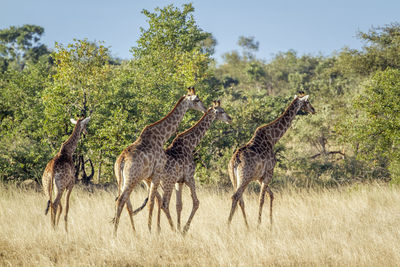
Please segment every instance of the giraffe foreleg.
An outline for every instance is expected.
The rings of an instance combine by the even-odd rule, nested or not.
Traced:
[[[259,215],[258,222],[259,226],[261,224],[262,216],[262,210],[264,202],[265,197],[265,193],[268,192],[270,197],[270,223],[272,227],[272,212],[273,198],[273,194],[271,190],[268,186],[272,179],[273,173],[273,169],[268,171],[264,174],[264,175],[261,181],[261,187],[259,203]]]
[[[151,233],[152,223],[152,214],[154,206],[154,197],[155,199],[157,189],[160,182],[160,179],[157,177],[153,177],[152,181],[151,181],[149,197],[149,207],[148,224],[148,228]]]
[[[169,205],[173,188],[172,188],[174,184],[171,184],[169,183],[164,186],[164,193],[162,199],[162,203],[161,208],[165,214],[167,218],[169,223],[172,230],[174,230],[174,225],[170,214]]]
[[[188,182],[185,182],[188,187],[190,188],[192,200],[192,210],[187,222],[183,229],[183,233],[186,233],[189,229],[191,222],[196,212],[199,207],[199,203],[200,203],[197,197],[196,191],[194,178],[192,177],[191,177]]]
[[[269,187],[268,185],[267,188],[267,192],[269,193],[270,199],[270,225],[272,228],[273,222],[273,213],[272,211],[273,207],[273,203],[274,197],[273,193]]]
[[[258,221],[258,225],[260,225],[262,220],[262,212],[265,196],[265,195],[267,188],[268,185],[264,182],[262,182],[261,187],[261,189],[259,197],[259,208]]]
[[[157,200],[157,208],[158,206],[157,213],[157,229],[159,233],[161,230],[160,219],[161,221],[161,210],[162,202],[162,198],[158,191],[156,191],[155,196]]]

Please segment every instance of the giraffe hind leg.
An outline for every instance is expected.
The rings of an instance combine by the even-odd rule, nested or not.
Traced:
[[[251,180],[243,180],[236,191],[232,197],[232,205],[230,213],[228,220],[228,224],[230,224],[234,214],[239,200],[241,199],[245,189],[250,181]]]
[[[61,201],[60,200],[59,206],[57,212],[56,222],[56,226],[58,226],[60,218],[61,215],[63,210]]]
[[[51,223],[54,229],[55,229],[57,224],[56,223],[56,219],[58,208],[58,207],[61,203],[61,199],[63,191],[62,190],[58,190],[60,191],[57,191],[56,197],[52,205],[53,208],[51,209],[52,213],[51,219]],[[59,217],[61,213],[59,213],[58,217],[59,219]],[[60,209],[62,210],[62,208],[60,205]],[[58,223],[58,220],[57,221]]]
[[[176,193],[176,203],[177,221],[177,228],[180,232],[181,225],[181,221],[182,203],[182,193],[183,183],[179,183],[175,185]]]
[[[129,215],[132,228],[133,232],[136,232],[133,219],[133,215],[134,213],[133,208],[129,197],[126,203],[127,209]]]
[[[66,197],[66,205],[64,219],[65,227],[65,231],[68,232],[68,218],[69,206],[69,202],[71,191],[72,193],[73,186],[70,186],[68,189]]]
[[[114,223],[114,237],[116,237],[120,218],[122,210],[124,206],[129,198],[132,191],[134,187],[137,183],[137,181],[136,181],[132,183],[132,185],[122,191],[121,195],[118,198],[116,204],[116,211],[115,216],[113,221]]]
[[[239,201],[239,205],[242,211],[243,218],[246,226],[248,229],[249,227],[246,214],[245,210],[245,206],[243,198],[243,196],[242,196]]]

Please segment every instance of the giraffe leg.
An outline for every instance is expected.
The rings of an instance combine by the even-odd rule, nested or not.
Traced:
[[[183,183],[178,183],[175,185],[176,195],[176,202],[177,220],[177,228],[180,232],[181,224],[181,220],[182,204],[182,195]]]
[[[132,191],[137,182],[133,182],[133,184],[123,190],[121,195],[118,198],[116,202],[116,214],[114,218],[114,237],[116,237],[117,233],[118,226],[121,213],[123,208],[125,204],[129,198]]]
[[[158,206],[157,213],[157,231],[160,232],[161,230],[161,226],[160,224],[161,214],[162,198],[158,191],[156,191],[155,195],[157,202],[157,208]]]
[[[239,205],[242,211],[242,213],[246,227],[249,228],[248,222],[247,221],[247,217],[245,211],[245,206],[243,198],[243,196],[242,196],[239,201]]]
[[[162,204],[161,208],[167,217],[169,223],[172,230],[174,230],[174,225],[171,217],[169,208],[169,204],[171,197],[173,184],[166,184],[164,187],[164,193],[162,199]]]
[[[149,197],[149,211],[148,222],[148,226],[149,232],[151,232],[152,224],[152,214],[154,206],[154,197],[155,199],[157,189],[160,182],[160,181],[159,177],[153,177],[152,181],[151,182]]]
[[[259,208],[258,221],[258,225],[262,224],[261,223],[262,217],[262,210],[264,202],[265,195],[267,188],[268,185],[262,181],[261,188],[259,199]]]
[[[189,229],[191,222],[196,212],[199,207],[199,201],[196,194],[195,182],[193,177],[192,177],[186,182],[185,182],[188,187],[189,187],[191,191],[192,203],[192,210],[187,222],[183,229],[183,233],[186,233]]]
[[[130,199],[130,197],[129,197],[126,202],[126,204],[127,210],[129,215],[132,228],[132,229],[134,233],[136,232],[133,219],[133,209]]]
[[[63,211],[61,200],[60,201],[59,206],[57,210],[56,223],[55,222],[56,226],[58,226],[60,217],[62,213],[62,209]]]
[[[273,196],[272,192],[268,186],[268,185],[272,178],[273,174],[273,170],[270,170],[266,172],[262,180],[261,184],[261,188],[259,202],[259,211],[258,222],[259,226],[261,224],[262,216],[262,210],[264,202],[265,196],[265,192],[266,194],[267,190],[270,196],[270,221],[272,226],[272,206]]]
[[[269,193],[270,199],[270,224],[271,228],[273,224],[273,215],[272,210],[274,197],[273,193],[269,187],[268,185],[267,188],[267,192]]]
[[[243,193],[249,182],[250,181],[245,181],[247,182],[242,182],[241,184],[236,191],[232,197],[232,205],[230,213],[228,220],[228,224],[230,224],[236,209],[238,201],[242,198]]]
[[[56,198],[55,199],[53,203],[53,206],[51,220],[53,228],[55,229],[56,225],[56,218],[58,206],[60,205],[62,195],[63,191],[64,190],[57,190]]]
[[[157,232],[160,233],[161,231],[161,213],[162,201],[162,197],[158,191],[155,192],[155,197],[157,205]]]
[[[159,233],[161,230],[160,220],[161,218],[161,205],[162,201],[161,200],[162,198],[158,191],[156,191],[155,196],[157,200],[157,204],[158,208],[157,213],[157,229]],[[148,201],[149,197],[149,195],[148,195],[141,207],[137,208],[138,209],[134,210],[132,214],[135,215],[141,211],[146,205]],[[148,179],[143,180],[147,187],[148,194],[150,194],[151,178],[146,178]]]
[[[65,213],[64,217],[65,225],[65,231],[68,232],[68,219],[69,205],[69,201],[70,195],[72,191],[73,187],[73,185],[71,186],[67,189],[66,202]]]

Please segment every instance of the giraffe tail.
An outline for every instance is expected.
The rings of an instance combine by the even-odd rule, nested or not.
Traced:
[[[52,209],[52,195],[53,191],[54,175],[54,171],[52,170],[50,171],[45,171],[44,175],[43,175],[42,179],[44,190],[44,192],[48,199],[47,204],[45,211],[45,215],[47,215],[48,211]]]
[[[46,209],[45,210],[45,214],[46,216],[48,212],[51,204],[51,202],[52,201],[48,200]]]
[[[122,170],[124,167],[124,158],[122,154],[116,161],[114,165],[114,172],[116,177],[118,188],[118,194],[116,198],[115,197],[115,201],[117,201],[121,193],[121,189],[123,181],[122,178],[123,178],[122,174]]]
[[[146,205],[148,201],[148,196],[144,201],[144,203],[140,207],[133,211],[133,215],[135,215],[141,211],[142,210],[143,210]]]

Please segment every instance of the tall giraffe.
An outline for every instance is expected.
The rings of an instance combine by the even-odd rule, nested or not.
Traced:
[[[177,136],[166,150],[167,160],[164,170],[164,174],[161,179],[161,184],[163,191],[162,208],[166,215],[170,224],[171,228],[174,228],[169,209],[169,204],[174,184],[177,183],[176,192],[177,223],[178,227],[180,230],[182,205],[182,188],[184,183],[190,188],[192,200],[192,210],[187,222],[183,230],[184,233],[188,231],[191,222],[199,206],[199,201],[196,194],[194,175],[196,164],[195,166],[193,151],[200,142],[215,119],[220,120],[227,123],[231,123],[232,120],[220,105],[220,101],[214,101],[213,104],[196,124],[187,130],[181,133]],[[133,212],[135,214],[145,207],[147,198],[144,204],[138,209]]]
[[[236,150],[231,159],[228,166],[229,176],[235,191],[232,197],[232,206],[228,220],[228,224],[230,224],[238,202],[241,208],[244,220],[247,227],[248,225],[243,198],[243,193],[248,184],[253,180],[257,180],[261,185],[261,189],[259,199],[259,207],[258,224],[261,224],[262,213],[262,209],[264,202],[265,193],[268,192],[270,199],[270,223],[272,227],[272,216],[273,194],[268,185],[271,182],[276,161],[274,150],[274,146],[289,128],[293,120],[300,109],[306,112],[315,113],[314,109],[308,99],[310,97],[302,92],[298,97],[297,94],[284,113],[271,123],[258,127],[249,142],[242,147]]]
[[[154,206],[154,199],[163,169],[166,162],[166,156],[163,147],[164,143],[175,133],[184,115],[188,109],[194,109],[203,112],[207,110],[196,94],[193,87],[188,89],[188,93],[180,98],[173,109],[162,119],[145,127],[136,141],[124,150],[117,159],[114,168],[117,179],[122,186],[116,202],[116,213],[114,219],[114,235],[116,235],[120,217],[123,207],[126,203],[133,231],[135,231],[133,219],[132,208],[129,197],[134,187],[143,180],[152,177],[152,179],[149,190],[149,209],[148,228],[151,230],[152,211]]]
[[[60,216],[62,212],[61,198],[64,190],[67,190],[65,213],[64,219],[65,223],[65,230],[68,231],[68,226],[67,222],[69,207],[69,200],[71,192],[75,183],[75,167],[73,161],[72,156],[77,146],[81,133],[82,132],[86,133],[86,127],[91,117],[88,117],[77,121],[71,119],[72,124],[76,124],[72,133],[68,139],[62,145],[59,151],[53,159],[48,162],[44,171],[42,178],[42,182],[44,191],[49,200],[45,212],[47,215],[49,208],[51,212],[51,223],[54,229],[58,224]],[[55,189],[55,196],[54,203],[52,200],[53,189]],[[56,218],[58,206],[59,207],[57,219]]]

